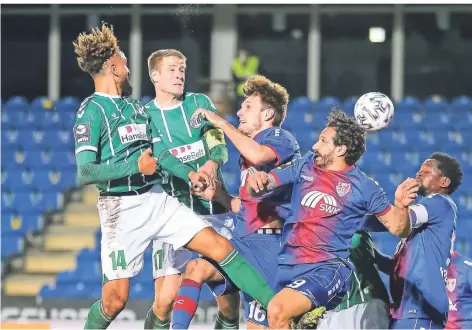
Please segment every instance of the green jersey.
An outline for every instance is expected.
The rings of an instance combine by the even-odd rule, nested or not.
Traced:
[[[352,246],[349,257],[355,266],[355,270],[352,275],[352,280],[351,285],[347,293],[343,298],[340,304],[336,307],[336,311],[344,310],[350,307],[370,300],[375,298],[380,299],[388,303],[389,301],[389,297],[386,289],[374,264],[374,245],[370,234],[365,231],[359,231],[353,235],[352,242]]]
[[[224,144],[224,137],[222,132],[218,130],[207,121],[199,120],[191,120],[191,117],[198,108],[209,110],[216,112],[216,109],[209,97],[203,94],[195,93],[185,93],[180,104],[167,108],[160,108],[155,100],[151,101],[145,106],[145,110],[151,118],[152,123],[160,133],[160,137],[165,147],[176,157],[183,163],[196,170],[207,162],[210,158],[212,149],[217,146],[226,148]],[[223,206],[215,202],[210,202],[195,196],[190,193],[189,182],[169,174],[168,179],[163,182],[163,187],[168,194],[176,197],[183,203],[200,215],[219,214],[228,212]],[[220,182],[224,182],[223,181],[220,165],[217,175]],[[219,143],[215,144],[212,135],[219,135]]]
[[[102,192],[119,193],[136,190],[155,182],[162,177],[159,173],[149,176],[139,173],[137,169],[137,161],[141,154],[148,148],[152,148],[151,141],[151,133],[147,115],[142,104],[135,99],[109,95],[102,93],[95,93],[83,101],[77,113],[74,129],[75,145],[75,155],[83,151],[91,151],[97,153],[98,164],[136,163],[136,173],[113,180],[96,183],[97,188]]]

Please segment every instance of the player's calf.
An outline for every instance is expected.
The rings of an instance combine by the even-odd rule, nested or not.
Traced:
[[[102,299],[93,304],[88,314],[86,323],[84,327],[86,329],[106,329],[110,324],[125,307],[128,299],[129,291],[129,285],[130,281],[127,277],[126,279],[121,279],[110,281],[104,284],[102,290]]]

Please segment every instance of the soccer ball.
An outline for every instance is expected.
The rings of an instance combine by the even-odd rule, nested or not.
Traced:
[[[357,122],[367,131],[378,131],[387,127],[392,120],[394,115],[394,106],[389,97],[382,93],[378,92],[370,92],[361,96],[356,103],[354,107],[354,116]]]

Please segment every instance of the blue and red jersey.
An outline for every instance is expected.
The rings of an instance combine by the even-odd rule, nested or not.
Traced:
[[[250,196],[247,191],[246,181],[251,167],[258,171],[263,171],[268,173],[276,167],[292,160],[300,155],[299,145],[293,135],[287,131],[279,127],[272,127],[261,132],[254,137],[254,140],[261,145],[267,146],[273,150],[277,156],[277,160],[271,163],[267,163],[260,166],[255,166],[241,156],[240,160],[241,172],[241,184],[240,188],[241,208],[236,217],[236,222],[235,229],[233,234],[239,237],[243,237],[253,233],[267,224],[275,220],[279,220],[284,221],[288,215],[290,208],[290,201],[291,187],[285,187],[276,191],[267,199],[261,200]]]
[[[320,262],[336,258],[348,259],[353,234],[357,231],[366,214],[382,215],[388,212],[391,206],[383,189],[373,180],[355,166],[351,166],[342,171],[333,171],[320,168],[314,164],[316,156],[312,151],[301,157],[270,171],[280,186],[293,185],[291,197],[290,216],[285,222],[283,230],[283,245],[279,257],[279,264],[291,265]]]
[[[472,260],[455,252],[453,254],[451,263],[448,268],[448,275],[446,287],[449,300],[449,311],[446,329],[472,329]]]

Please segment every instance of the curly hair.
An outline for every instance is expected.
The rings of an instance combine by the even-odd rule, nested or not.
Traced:
[[[328,116],[328,122],[327,126],[335,128],[336,132],[334,139],[334,145],[339,146],[345,145],[347,149],[345,159],[346,164],[351,165],[355,164],[366,150],[366,134],[365,129],[358,124],[354,118],[347,117],[349,116],[339,108],[333,108],[333,109]]]
[[[443,153],[438,152],[433,155],[429,158],[437,161],[438,168],[441,172],[442,176],[446,177],[450,179],[450,184],[447,188],[447,193],[450,194],[454,193],[461,183],[462,179],[462,169],[460,164],[457,159],[448,155]]]
[[[103,22],[101,28],[98,27],[93,29],[90,33],[82,32],[73,43],[75,52],[77,55],[77,62],[82,71],[86,72],[93,76],[99,74],[102,70],[104,63],[115,54],[115,52],[119,51],[118,43],[113,31],[113,26],[109,26]]]
[[[244,85],[243,91],[245,96],[248,97],[252,95],[259,95],[264,104],[275,109],[274,126],[280,126],[285,118],[287,113],[287,107],[289,100],[289,95],[286,89],[282,86],[261,75],[256,75],[247,79]]]

